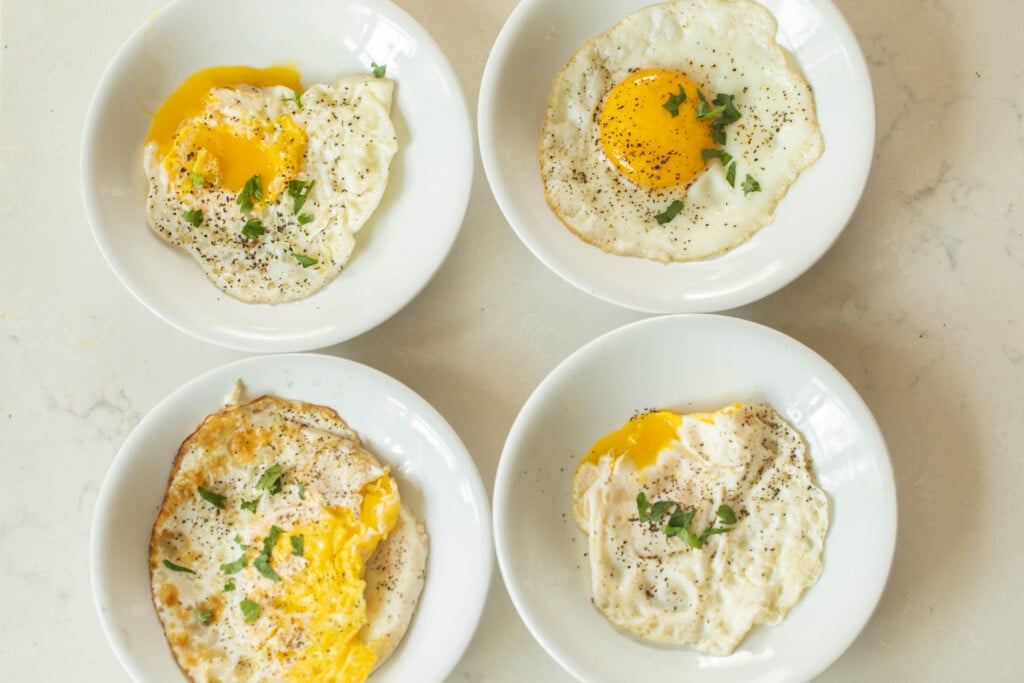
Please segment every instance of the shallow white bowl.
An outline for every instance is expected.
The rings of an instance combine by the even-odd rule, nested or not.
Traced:
[[[473,170],[472,130],[464,97],[448,61],[428,34],[408,15],[386,0],[303,0],[285,5],[271,0],[177,0],[149,19],[120,49],[100,81],[85,123],[82,150],[82,182],[85,207],[98,245],[119,279],[147,308],[172,325],[200,339],[223,346],[257,352],[308,350],[344,341],[370,329],[396,313],[424,287],[442,263],[456,237],[468,203]],[[332,284],[305,300],[277,305],[241,303],[211,285],[191,255],[162,241],[148,229],[145,214],[146,181],[142,166],[143,146],[153,111],[189,75],[207,66],[239,64],[258,67],[286,63],[297,67],[305,85],[369,71],[371,62],[387,65],[387,75],[397,81],[393,114],[400,146],[381,205],[358,234],[353,260]]]
[[[896,492],[885,443],[871,414],[852,386],[820,356],[782,333],[737,318],[703,315],[682,315],[648,319],[612,331],[579,349],[551,372],[531,395],[512,426],[499,463],[494,493],[495,540],[500,569],[516,609],[536,639],[566,670],[587,683],[655,680],[727,683],[777,683],[809,680],[830,665],[852,643],[874,610],[889,573],[896,534]],[[814,472],[830,500],[831,526],[825,541],[824,572],[780,625],[756,627],[733,654],[723,657],[705,655],[686,647],[665,647],[646,643],[614,628],[590,602],[590,576],[585,535],[576,526],[572,512],[571,481],[576,465],[597,438],[618,428],[640,409],[667,408],[685,412],[714,410],[735,401],[769,403],[805,436]]]
[[[826,151],[816,164],[802,174],[776,209],[774,221],[745,243],[718,257],[696,262],[668,264],[608,254],[580,240],[563,226],[546,204],[537,155],[548,97],[554,76],[586,40],[608,30],[628,13],[652,4],[652,0],[593,0],[584,5],[556,0],[523,0],[509,17],[494,46],[484,72],[478,107],[479,142],[485,171],[500,208],[521,239],[540,260],[571,284],[606,301],[638,310],[661,313],[714,312],[744,305],[774,292],[799,276],[825,253],[843,229],[859,201],[869,170],[874,147],[875,113],[869,74],[855,37],[830,0],[760,0],[779,20],[778,42],[793,55],[813,88]]]
[[[425,586],[412,623],[397,651],[368,679],[374,683],[438,682],[445,678],[458,661],[476,629],[487,594],[493,561],[488,502],[475,465],[454,431],[436,411],[419,396],[389,376],[355,362],[325,355],[263,355],[222,366],[182,386],[147,414],[125,442],[112,463],[99,494],[92,527],[91,569],[94,598],[107,638],[125,669],[139,683],[186,681],[171,654],[151,599],[148,560],[149,537],[178,447],[206,415],[219,409],[236,379],[244,381],[246,399],[268,393],[332,407],[358,432],[364,444],[390,467],[398,482],[403,501],[426,527],[430,542]]]

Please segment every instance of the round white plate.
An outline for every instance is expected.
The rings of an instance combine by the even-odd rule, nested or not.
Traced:
[[[271,0],[177,0],[152,17],[120,49],[100,81],[85,122],[82,152],[82,184],[86,210],[100,249],[121,281],[152,312],[186,333],[218,345],[254,352],[307,350],[341,342],[369,330],[397,312],[425,286],[442,263],[456,237],[468,203],[473,171],[472,131],[466,104],[453,70],[436,44],[414,20],[387,0],[303,0],[285,5]],[[209,282],[191,255],[164,242],[148,229],[145,211],[146,181],[142,166],[143,146],[153,111],[189,75],[207,66],[239,64],[258,67],[289,63],[299,70],[304,85],[371,71],[371,62],[384,64],[397,85],[392,115],[400,144],[381,205],[358,235],[352,261],[332,284],[307,299],[279,305],[241,303]]]
[[[696,262],[669,264],[609,254],[576,238],[555,216],[545,201],[537,154],[548,97],[554,76],[585,41],[608,30],[625,15],[653,3],[649,0],[594,0],[583,5],[556,0],[523,0],[509,17],[494,46],[485,69],[479,97],[478,124],[482,160],[491,188],[505,217],[531,251],[552,270],[582,290],[614,304],[649,312],[713,312],[741,306],[770,294],[797,278],[826,252],[852,215],[866,182],[874,148],[875,112],[868,72],[854,35],[830,0],[762,0],[779,22],[778,42],[793,55],[813,88],[826,151],[816,164],[802,174],[776,209],[774,220],[745,243],[718,257]]]
[[[411,390],[390,377],[356,362],[321,355],[275,355],[250,358],[217,368],[184,385],[156,406],[139,424],[116,455],[100,491],[92,526],[91,567],[94,598],[107,638],[127,672],[139,683],[186,681],[171,654],[151,599],[148,560],[149,537],[178,447],[208,414],[220,409],[236,378],[245,383],[245,399],[268,393],[332,407],[358,432],[364,444],[390,467],[399,484],[403,501],[427,529],[430,544],[425,585],[412,623],[397,651],[370,678],[375,683],[435,682],[443,680],[455,666],[475,631],[487,594],[493,564],[488,501],[474,464],[455,432],[433,408]]]
[[[896,534],[896,493],[886,446],[871,413],[849,383],[819,355],[782,333],[736,318],[702,315],[684,315],[648,319],[615,330],[582,347],[551,372],[528,399],[511,429],[500,460],[494,493],[495,540],[500,569],[514,604],[534,637],[567,671],[586,682],[663,681],[774,683],[809,680],[830,665],[853,641],[871,615],[888,577]],[[685,646],[667,647],[646,643],[614,628],[591,603],[586,537],[576,526],[572,512],[571,480],[577,464],[597,438],[620,427],[638,410],[663,407],[685,412],[714,410],[735,401],[769,403],[806,437],[814,473],[830,500],[831,526],[825,541],[824,572],[780,625],[756,627],[733,654],[723,657],[704,655]]]

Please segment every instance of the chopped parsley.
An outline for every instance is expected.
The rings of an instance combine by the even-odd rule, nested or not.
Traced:
[[[248,545],[244,544],[240,535],[236,535],[233,540],[237,543],[242,550],[243,550],[247,549]]]
[[[718,158],[724,166],[728,166],[733,158],[729,153],[724,150],[718,149],[702,149],[701,152],[702,161],[706,163],[713,158]]]
[[[376,78],[383,78],[386,74],[387,65],[379,65],[375,62],[371,62],[371,66],[373,74]]]
[[[244,618],[244,623],[252,623],[260,616],[260,606],[255,602],[244,598],[239,604],[241,610]]]
[[[254,239],[264,234],[265,233],[265,229],[260,220],[256,219],[249,219],[244,225],[241,230],[241,234],[248,239]]]
[[[304,204],[315,184],[315,180],[305,181],[294,179],[288,182],[287,191],[288,195],[294,199],[293,213],[298,214]]]
[[[701,121],[718,118],[724,111],[724,107],[720,106],[715,108],[710,107],[702,91],[698,89],[698,104],[696,110],[697,120]]]
[[[290,535],[290,541],[292,548],[292,554],[302,557],[304,552],[304,536],[300,534],[300,535]]]
[[[305,487],[302,483],[298,483],[298,497],[303,500],[304,500],[305,492]]]
[[[236,200],[240,207],[243,214],[247,214],[251,212],[253,208],[253,200],[263,200],[261,179],[259,175],[254,175],[247,180]]]
[[[241,509],[251,511],[249,512],[255,513],[262,496],[256,497],[258,498],[252,500],[244,501],[240,504]]]
[[[655,216],[655,220],[660,224],[663,224],[673,220],[684,207],[684,203],[680,200],[674,200],[664,212]]]
[[[195,172],[190,172],[189,176],[191,181],[194,188],[202,188],[204,183],[204,177],[202,174]]]
[[[728,167],[726,175],[726,179],[731,187],[735,187],[736,165],[735,161],[728,165]]]
[[[733,531],[737,520],[735,513],[728,505],[723,504],[719,506],[715,513],[717,519],[698,536],[688,529],[696,514],[696,508],[684,510],[681,505],[672,501],[649,502],[644,492],[640,491],[636,498],[639,522],[658,525],[668,540],[675,536],[694,549],[701,549],[709,536]],[[666,523],[662,524],[662,518],[674,507]],[[728,526],[715,526],[720,521]]]
[[[279,464],[274,464],[265,470],[256,484],[256,489],[266,490],[271,495],[279,493],[282,489],[283,467]]]
[[[163,566],[172,571],[194,574],[197,573],[189,568],[174,563],[164,558],[163,562]]]
[[[223,564],[220,565],[220,570],[228,575],[237,573],[247,566],[247,558],[244,552],[237,560],[232,562]]]
[[[318,263],[318,260],[303,254],[292,252],[291,256],[295,257],[298,262],[303,268],[307,268]]]
[[[679,108],[680,104],[684,103],[686,99],[686,95],[682,85],[680,84],[678,94],[670,94],[666,102],[662,106],[670,113],[673,118],[677,117],[679,113]]]
[[[749,174],[747,174],[744,181],[741,186],[745,195],[754,192],[758,192],[762,190],[758,182]]]
[[[293,91],[293,97],[289,98],[283,96],[280,101],[285,102],[294,101],[299,110],[303,108],[301,100],[301,94],[297,91]]]
[[[735,122],[742,116],[733,104],[734,96],[720,92],[712,101],[713,108],[708,102],[702,92],[698,89],[698,105],[696,111],[698,121],[711,120],[712,134],[713,141],[717,144],[724,145],[726,140],[725,131],[725,126]]]
[[[311,214],[307,213],[298,215],[297,221],[300,225],[304,225],[309,223],[313,221],[315,217]]]
[[[219,509],[224,509],[226,500],[225,496],[210,491],[202,486],[197,486],[198,495],[214,506]]]
[[[186,221],[195,227],[199,227],[203,222],[204,219],[202,210],[198,209],[193,210],[188,210],[183,212],[183,216]]]
[[[268,535],[264,540],[263,552],[254,559],[253,565],[263,576],[276,582],[281,581],[281,577],[270,567],[269,563],[273,549],[279,535],[283,533],[284,530],[273,524]]]
[[[224,585],[223,592],[230,592],[236,590],[236,585],[233,578],[228,580],[228,582]]]
[[[214,610],[204,610],[196,608],[193,611],[196,617],[202,624],[206,625],[210,623],[214,614]]]

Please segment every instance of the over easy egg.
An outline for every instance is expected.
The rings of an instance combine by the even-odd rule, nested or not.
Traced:
[[[247,302],[279,303],[310,296],[337,276],[352,257],[356,234],[379,205],[387,183],[391,162],[398,148],[390,113],[395,82],[368,74],[343,78],[332,84],[318,84],[302,91],[297,72],[284,68],[217,67],[193,74],[158,110],[147,140],[143,161],[149,183],[147,210],[150,226],[161,238],[190,252],[213,283],[232,296]]]
[[[771,221],[775,207],[801,172],[815,162],[824,150],[810,89],[775,42],[776,21],[764,7],[747,0],[679,0],[634,12],[606,33],[585,42],[553,81],[540,144],[540,165],[548,203],[566,226],[586,241],[610,253],[667,261],[687,261],[713,256],[738,245]]]

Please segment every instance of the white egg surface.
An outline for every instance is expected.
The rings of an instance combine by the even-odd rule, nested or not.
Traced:
[[[573,233],[606,252],[661,261],[690,261],[718,255],[742,243],[771,221],[776,206],[803,170],[815,163],[824,150],[811,89],[775,41],[777,22],[767,9],[749,0],[680,0],[651,6],[629,15],[608,31],[585,42],[554,79],[544,122],[539,157],[545,192],[550,207]]]
[[[387,184],[391,162],[399,147],[391,117],[394,81],[370,74],[345,77],[332,84],[316,84],[303,91],[282,85],[249,85],[254,81],[278,82],[283,79],[263,78],[264,71],[235,66],[206,70],[220,76],[226,69],[244,70],[236,79],[253,76],[243,83],[218,88],[217,83],[233,79],[204,77],[182,86],[196,104],[187,104],[177,92],[157,114],[144,153],[144,166],[148,179],[147,215],[151,229],[166,241],[189,251],[215,286],[243,302],[280,303],[310,296],[338,276],[354,254],[355,236],[378,207]]]
[[[573,479],[574,517],[587,536],[593,604],[615,625],[654,642],[691,645],[699,651],[715,655],[731,654],[754,625],[779,623],[822,572],[822,553],[828,525],[828,503],[825,493],[815,485],[803,439],[770,405],[732,405],[714,413],[682,415],[668,411],[645,413],[598,441],[580,464]]]
[[[242,405],[231,406],[208,416],[180,447],[152,534],[149,557],[154,604],[176,661],[191,680],[204,683],[242,681],[314,681],[361,682],[392,653],[408,627],[424,584],[427,550],[427,534],[401,502],[397,486],[388,469],[361,445],[358,436],[331,408],[266,396]]]

